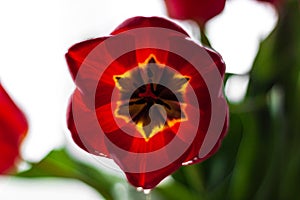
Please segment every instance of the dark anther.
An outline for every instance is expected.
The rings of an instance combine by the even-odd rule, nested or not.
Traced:
[[[122,78],[118,76],[117,76],[113,77],[118,81]]]
[[[152,57],[151,58],[148,63],[156,63],[155,59]]]

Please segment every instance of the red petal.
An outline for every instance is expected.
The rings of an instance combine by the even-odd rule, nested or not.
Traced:
[[[180,167],[181,167],[181,163],[182,162],[179,161],[175,162],[166,167],[159,170],[145,173],[125,173],[127,178],[130,183],[136,187],[141,187],[144,189],[151,189],[158,185],[164,178],[171,174],[175,171]]]
[[[19,158],[19,147],[14,145],[9,144],[4,142],[4,140],[1,136],[0,138],[0,143],[1,147],[0,148],[1,152],[0,157],[0,174],[1,174],[9,173],[10,169],[11,171],[15,165],[16,160]]]
[[[99,132],[99,124],[97,118],[93,118],[95,112],[84,103],[83,97],[79,90],[75,90],[73,95],[68,109],[67,118],[67,123],[73,139],[77,145],[86,151],[92,154],[104,156],[109,156],[109,153],[106,148],[105,143],[105,137],[103,133]]]
[[[104,41],[110,37],[102,37],[98,38],[89,40],[73,45],[68,51],[65,56],[66,56],[67,63],[73,79],[75,83],[86,96],[95,97],[95,91],[92,91],[93,86],[97,86],[99,79],[99,71],[104,70],[108,66],[109,62],[112,58],[105,48],[101,48]],[[97,50],[99,49],[103,50],[100,52]]]
[[[125,173],[129,182],[136,187],[141,187],[145,189],[149,189],[153,188],[164,178],[172,173],[180,167],[184,161],[184,158],[187,156],[185,152],[181,152],[180,156],[179,156],[174,160],[169,160],[177,149],[171,148],[163,148],[159,149],[159,153],[154,154],[159,156],[149,156],[147,155],[155,152],[139,152],[139,159],[135,155],[131,155],[129,151],[121,153],[115,149],[114,145],[110,145],[109,149],[115,162],[116,162]],[[163,163],[164,167],[158,168],[160,169],[152,170],[148,171],[149,166],[153,166],[154,168],[160,164],[158,163]],[[139,150],[144,149],[139,144],[133,143],[131,148],[136,148],[140,147]],[[177,147],[183,146],[184,142],[179,140]],[[151,148],[151,144],[145,144],[147,145]],[[133,173],[132,171],[136,171],[138,173]],[[157,135],[159,138],[159,133]],[[149,142],[152,140],[150,138]]]
[[[15,104],[5,91],[0,83],[0,174],[6,172],[14,166],[14,163],[19,156],[19,150],[21,143],[25,136],[28,130],[28,124],[26,119],[24,115],[21,111]]]
[[[78,43],[69,48],[69,49],[65,56],[66,56],[67,63],[72,76],[73,80],[75,80],[77,75],[78,71],[82,64],[85,60],[89,53],[98,45],[107,39],[109,37],[103,37],[99,38],[93,39]],[[94,64],[97,65],[97,63]]]
[[[111,98],[112,93],[115,88],[114,76],[117,75],[121,75],[125,73],[127,71],[133,68],[138,66],[138,63],[136,58],[135,51],[131,51],[119,57],[115,60],[106,68],[101,77],[99,77],[99,82],[97,86],[95,101],[95,107],[97,108],[110,103],[112,99]]]
[[[114,131],[108,134],[107,135],[107,136],[112,143],[122,149],[129,152],[142,153],[147,153],[155,151],[160,149],[164,147],[175,137],[176,133],[175,133],[169,128],[165,130],[155,134],[149,141],[145,141],[145,140],[136,129],[135,130],[133,126],[132,133],[130,133],[136,137],[134,137],[124,132],[120,129]],[[123,163],[124,166],[127,163]]]
[[[221,112],[219,113],[225,112],[224,119],[221,119],[220,122],[223,122],[222,127],[221,133],[217,137],[214,135],[207,139],[211,140],[211,144],[215,144],[209,148],[211,148],[209,152],[203,157],[199,158],[199,154],[202,147],[203,149],[203,142],[204,138],[207,134],[207,127],[200,126],[199,131],[200,132],[204,133],[204,135],[202,134],[198,134],[193,143],[190,150],[189,154],[184,162],[188,162],[188,164],[193,164],[201,162],[212,156],[219,148],[223,139],[227,133],[229,125],[229,120],[228,122],[229,115],[229,111],[225,99],[219,98],[220,103],[216,106],[218,106],[217,110]],[[214,123],[215,122],[211,122],[211,120],[210,116],[202,116],[202,120],[206,121],[202,124],[204,124],[208,125],[210,123]],[[201,143],[200,143],[196,141],[201,141]]]
[[[212,60],[213,60],[215,65],[218,69],[222,77],[223,78],[225,74],[225,68],[226,70],[225,64],[220,54],[214,51],[213,51],[210,49],[204,47],[206,51],[210,56]]]
[[[125,21],[114,30],[111,34],[114,35],[121,33],[125,31],[137,28],[150,27],[154,27],[165,28],[180,32],[186,35],[187,36],[189,36],[181,27],[174,23],[170,21],[160,17],[144,17],[138,16],[140,17],[136,17],[130,18]]]
[[[198,44],[191,40],[187,40],[186,38],[179,37],[170,37],[169,41],[170,45],[170,51],[178,53],[178,55],[170,52],[170,56],[168,61],[174,64],[170,65],[180,72],[185,69],[184,65],[189,64],[193,64],[190,62],[195,62],[200,66],[193,66],[201,70],[201,73],[206,73],[212,70],[218,69],[222,78],[225,73],[225,64],[220,54],[208,48],[202,46]],[[179,61],[177,60],[181,60],[181,65],[175,63]],[[205,74],[201,74],[202,76]]]

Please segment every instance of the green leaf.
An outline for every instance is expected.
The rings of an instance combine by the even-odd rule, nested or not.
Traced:
[[[230,125],[229,130],[227,135],[223,141],[220,149],[214,156],[203,162],[202,167],[204,171],[206,191],[208,192],[207,197],[209,199],[217,199],[220,197],[225,198],[229,186],[228,181],[230,180],[234,168],[236,163],[236,159],[239,149],[240,145],[243,135],[243,128],[242,123],[238,114],[230,113]]]
[[[274,60],[275,54],[273,50],[275,45],[276,39],[276,37],[278,33],[278,27],[276,27],[273,31],[265,40],[261,42],[259,50],[253,64],[251,72],[250,71],[250,76],[248,92],[248,96],[254,97],[257,95],[263,94],[271,88],[278,78],[282,70],[282,66],[277,67],[277,61]]]
[[[248,112],[247,115],[243,116],[242,118],[244,130],[243,137],[238,154],[230,183],[230,187],[228,195],[228,199],[234,200],[245,199],[249,199],[251,196],[251,192],[253,191],[252,187],[256,187],[251,180],[256,179],[253,176],[253,171],[257,161],[256,159],[260,157],[259,151],[260,143],[259,133],[260,134],[258,126],[256,122],[256,118]]]
[[[203,196],[205,191],[204,190],[203,176],[200,164],[194,164],[196,165],[184,166],[183,166],[175,172],[172,176],[176,182],[177,181],[180,184],[184,185],[192,192],[197,192],[198,194]]]
[[[300,117],[300,53],[300,6],[298,0],[290,0],[282,2],[279,8],[279,18],[278,25],[266,40],[262,42],[251,72],[250,77],[248,93],[245,102],[238,107],[234,107],[236,112],[239,108],[247,109],[243,118],[243,122],[245,126],[245,134],[231,183],[230,199],[297,199],[300,195],[300,193],[297,187],[300,183],[300,158],[299,144],[300,138],[300,125],[299,121]],[[279,102],[277,97],[272,95],[278,93],[281,99]],[[258,102],[266,102],[257,106],[258,99],[262,100]],[[274,106],[270,105],[277,101]]]
[[[178,182],[174,181],[173,182],[159,186],[152,192],[154,192],[160,195],[165,200],[181,200],[185,199],[192,200],[201,200],[203,199],[200,194],[198,194],[192,191],[186,186]]]
[[[21,172],[15,176],[26,178],[38,178],[55,177],[76,179],[81,181],[87,184],[97,190],[105,199],[109,200],[113,200],[114,195],[113,194],[112,189],[118,178],[107,175],[101,172],[93,167],[79,161],[70,156],[65,149],[61,149],[52,151],[43,159],[37,163],[31,163],[31,168],[27,171]]]

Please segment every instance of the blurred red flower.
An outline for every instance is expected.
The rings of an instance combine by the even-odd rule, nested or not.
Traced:
[[[15,104],[4,89],[0,83],[0,174],[7,173],[13,169],[17,160],[19,157],[19,150],[21,143],[26,135],[28,129],[28,125],[26,119],[24,115],[21,111]]]
[[[195,20],[201,27],[209,20],[217,15],[223,11],[225,4],[226,0],[187,0],[189,1],[183,0],[165,0],[165,2],[169,16],[173,18],[178,19],[184,20],[189,19]]]
[[[228,112],[227,105],[222,92],[223,77],[225,72],[225,65],[219,54],[192,41],[184,30],[177,25],[165,19],[157,17],[135,17],[125,21],[112,32],[110,36],[88,40],[77,44],[71,47],[66,55],[66,59],[72,76],[77,87],[72,96],[67,115],[68,127],[76,144],[91,154],[105,156],[114,160],[126,174],[128,180],[132,185],[146,189],[154,188],[160,181],[183,165],[197,163],[204,160],[216,152],[222,139],[227,132],[228,122]]]

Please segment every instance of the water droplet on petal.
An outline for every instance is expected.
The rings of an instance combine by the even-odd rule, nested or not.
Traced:
[[[144,189],[143,191],[145,195],[146,195],[150,194],[151,190],[152,189]]]
[[[142,192],[143,190],[143,188],[142,187],[138,187],[135,189],[139,192]]]
[[[184,166],[189,165],[193,163],[193,161],[188,161],[181,164]]]

